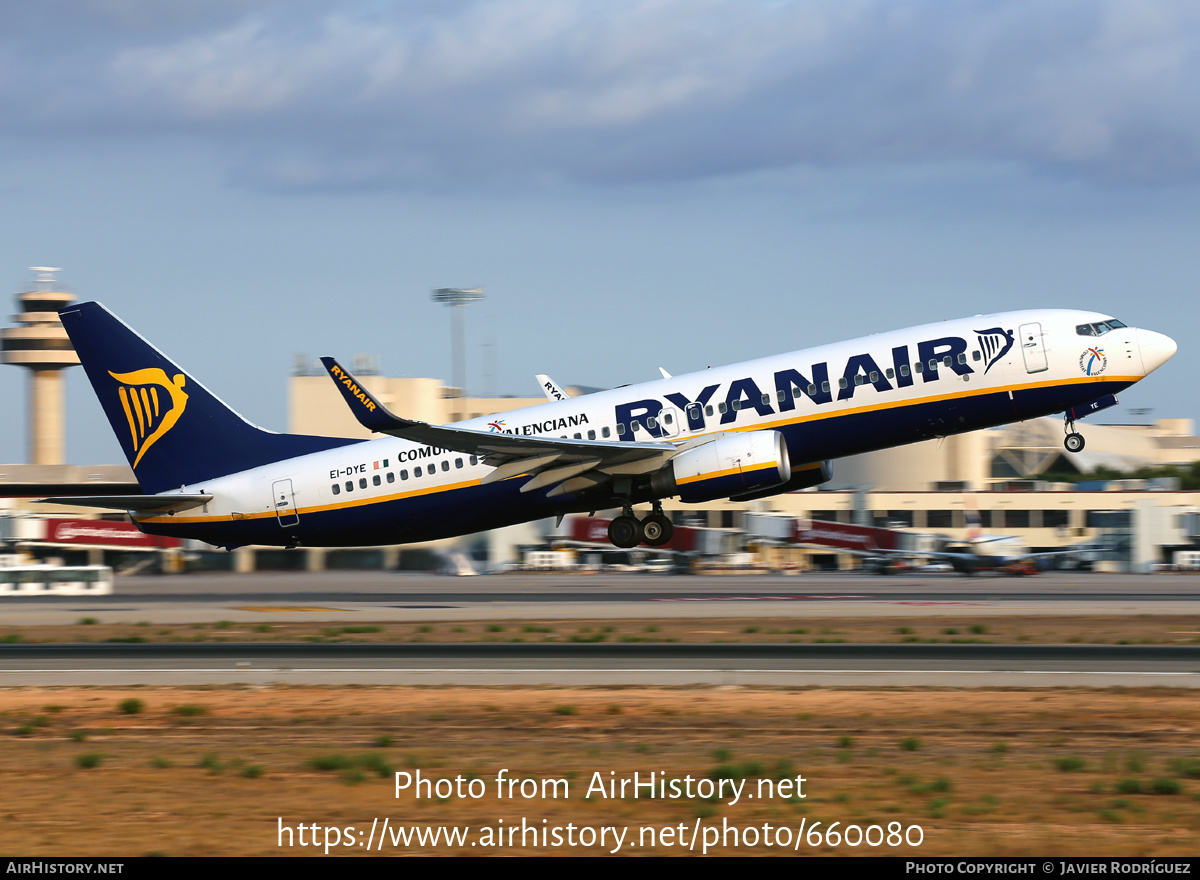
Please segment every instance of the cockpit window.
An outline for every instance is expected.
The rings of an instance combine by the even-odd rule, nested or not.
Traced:
[[[1118,329],[1126,327],[1124,323],[1114,319],[1087,324],[1076,325],[1077,335],[1084,336],[1101,336],[1112,330]]]

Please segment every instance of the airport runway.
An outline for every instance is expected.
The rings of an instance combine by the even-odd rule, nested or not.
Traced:
[[[413,573],[339,571],[318,573],[259,573],[117,578],[114,595],[101,597],[2,597],[5,622],[17,625],[64,624],[88,614],[104,621],[145,620],[154,623],[185,623],[223,619],[239,621],[299,621],[318,615],[327,620],[426,620],[601,617],[611,618],[769,616],[931,616],[970,613],[1039,615],[1118,614],[1200,614],[1200,574],[1129,575],[1049,573],[1026,577],[937,575],[878,576],[853,573],[808,573],[801,575],[686,576],[625,574],[518,573],[472,577],[445,577]]]
[[[209,644],[125,645],[0,645],[0,686],[255,685],[666,685],[1039,687],[1162,686],[1200,688],[1200,646],[999,645],[893,644],[881,645],[777,645],[395,644]]]

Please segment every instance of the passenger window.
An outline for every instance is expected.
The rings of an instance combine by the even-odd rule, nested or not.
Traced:
[[[418,466],[414,468],[414,478],[420,478],[423,474],[422,467]]]
[[[895,372],[893,368],[887,368],[886,373],[886,379],[895,379]]]
[[[871,371],[869,376],[869,380],[873,385],[879,381],[879,373],[876,371]]]
[[[839,388],[844,390],[844,389],[848,388],[849,384],[848,380],[845,377],[841,377],[838,381]]]
[[[388,471],[386,479],[388,483],[395,483],[395,472]]]
[[[409,479],[409,474],[406,468],[400,471],[400,480],[405,481]]]
[[[982,356],[980,350],[974,350],[972,353],[972,357],[974,361],[980,361]]]
[[[478,456],[473,455],[469,457],[469,462],[471,466],[476,466],[478,463]]]
[[[617,432],[618,436],[623,436],[626,432],[626,426],[622,423],[617,423]]]
[[[652,417],[647,417],[645,422],[647,429],[655,429],[657,426],[657,421]]]
[[[347,492],[352,492],[354,485],[352,481],[346,481],[345,488]]]
[[[734,400],[731,405],[732,408],[735,412],[740,410],[741,406],[741,399],[737,400]]]
[[[830,393],[831,388],[829,380],[824,380],[821,385],[821,389],[823,393]]]
[[[864,382],[864,376],[861,374],[856,374],[854,378],[854,384],[857,386],[861,386]]]
[[[903,377],[908,377],[910,374],[910,370],[909,365],[905,364],[900,366],[900,375]]]
[[[381,477],[378,475],[374,475],[372,479],[373,486],[380,486],[382,483]]]
[[[943,358],[943,364],[948,367],[952,366],[953,360],[951,356],[948,355]]]
[[[777,403],[783,403],[786,399],[786,393],[782,390],[777,390]],[[767,395],[764,394],[764,402],[766,402]]]
[[[341,490],[340,486],[336,483],[332,485],[332,494],[336,495],[340,494]]]
[[[367,481],[365,477],[359,479],[359,488],[363,489],[367,489]]]
[[[714,415],[714,410],[712,405],[707,405],[705,408],[706,415],[710,417]]]
[[[808,396],[812,397],[816,395],[817,389],[814,384],[809,384],[807,387],[807,392]]]
[[[448,460],[441,461],[441,470],[444,472],[448,472],[450,469],[450,464]]]
[[[463,468],[463,458],[455,458],[455,469],[459,469]]]
[[[582,438],[581,434],[577,432],[573,436],[574,439],[582,439]]]
[[[728,410],[727,404],[724,402],[718,403],[718,410],[721,414],[725,414]]]
[[[667,425],[673,424],[673,415],[670,413],[663,413],[663,423]]]
[[[588,439],[591,440],[595,440],[596,438],[596,432],[593,430],[589,430],[588,433]]]
[[[761,397],[761,401],[763,405],[769,405],[770,401],[769,395],[767,393],[763,393]]]
[[[924,368],[922,363],[918,362],[918,363],[914,364],[913,371],[919,374],[923,372]]]
[[[610,438],[610,428],[607,426],[602,426],[602,438]]]
[[[966,353],[961,353],[957,356],[957,360],[959,364],[965,364],[967,360]]]

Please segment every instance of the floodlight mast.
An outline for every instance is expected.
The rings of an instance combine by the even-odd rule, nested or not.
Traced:
[[[484,287],[473,288],[437,288],[432,290],[432,300],[451,307],[452,321],[452,333],[453,381],[457,395],[460,399],[466,396],[465,381],[465,353],[463,319],[462,312],[465,305],[485,299]]]

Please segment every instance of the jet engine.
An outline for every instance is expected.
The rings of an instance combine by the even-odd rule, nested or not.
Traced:
[[[675,456],[667,467],[652,476],[652,487],[659,496],[679,496],[682,501],[690,503],[702,502],[766,490],[787,483],[791,478],[790,462],[782,434],[776,431],[765,430],[728,435],[685,451]]]

